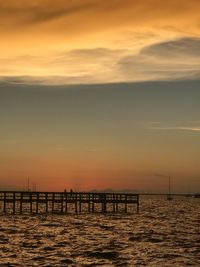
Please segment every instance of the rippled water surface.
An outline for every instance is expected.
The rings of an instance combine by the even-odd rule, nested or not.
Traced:
[[[49,215],[42,214],[33,216],[25,215],[4,215],[0,216],[0,266],[156,266],[200,266],[200,199],[186,198],[178,198],[167,202],[165,198],[157,197],[143,197],[140,201],[140,213],[138,214],[134,211],[128,214],[85,214]]]

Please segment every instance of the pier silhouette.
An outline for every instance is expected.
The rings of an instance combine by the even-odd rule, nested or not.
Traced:
[[[99,212],[105,213],[109,211],[114,212],[128,212],[129,206],[136,206],[137,213],[139,210],[139,194],[117,193],[101,193],[79,192],[41,192],[19,191],[0,191],[0,213],[6,214],[7,213],[19,214],[28,213],[32,214],[33,213],[37,214],[42,212],[45,213],[58,213],[62,214],[70,212],[79,213],[86,211],[90,213]]]

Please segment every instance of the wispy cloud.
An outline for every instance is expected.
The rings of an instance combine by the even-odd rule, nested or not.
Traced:
[[[4,1],[0,1],[0,13],[2,18],[10,18],[11,22],[16,21],[18,25],[20,24],[24,24],[24,22],[31,24],[46,22],[52,21],[60,18],[74,15],[74,14],[82,12],[87,9],[91,9],[94,4],[90,0],[82,1],[81,2],[76,0],[67,4],[65,0],[59,0],[53,3],[49,0],[44,1],[42,0],[38,0],[33,2],[29,2],[22,0],[18,0],[17,2],[11,1],[6,2]]]
[[[185,127],[181,126],[164,127],[160,126],[162,127],[149,127],[146,129],[153,130],[171,130],[178,131],[176,130],[181,131],[187,131],[200,132],[200,127],[187,127],[183,126]]]
[[[140,54],[146,55],[155,58],[162,59],[166,61],[169,61],[174,60],[174,57],[181,60],[186,58],[184,57],[200,57],[200,48],[199,50],[200,44],[200,38],[196,38],[186,37],[180,39],[174,40],[170,40],[160,43],[150,45],[141,49]]]
[[[36,1],[19,0],[15,1],[11,0],[8,1],[0,0],[0,20],[6,19],[9,27],[18,25],[25,21],[33,24],[38,23],[51,21],[56,19],[58,20],[64,17],[66,19],[70,18],[70,27],[77,30],[78,26],[77,25],[81,19],[84,25],[87,25],[87,28],[92,28],[101,24],[101,29],[109,26],[116,27],[125,23],[128,25],[136,25],[140,24],[143,26],[154,24],[169,26],[182,26],[181,29],[186,24],[190,22],[190,28],[198,21],[199,23],[199,9],[200,5],[198,0],[173,0],[168,1],[146,0],[128,0],[124,1],[116,0],[103,1],[99,0],[75,0],[71,1],[61,0],[54,1],[50,0],[34,0]],[[181,6],[181,12],[177,7]],[[66,22],[64,28],[68,27]],[[100,18],[102,18],[100,24],[99,22]]]
[[[190,78],[192,79],[200,77],[200,54],[199,50],[200,44],[200,38],[189,38],[184,38],[166,41],[164,42],[152,44],[141,49],[139,53],[134,55],[130,55],[126,56],[120,60],[118,64],[121,73],[123,73],[127,80],[133,79],[133,78],[141,80],[143,79],[148,80],[156,79],[155,80],[165,79],[169,80]]]
[[[0,75],[3,79],[13,83],[18,83],[29,82],[41,84],[64,84],[97,83],[124,82],[158,80],[194,79],[200,78],[200,54],[199,50],[200,44],[200,38],[183,38],[181,39],[171,40],[167,42],[161,42],[152,44],[138,51],[133,52],[130,48],[122,49],[112,49],[104,47],[77,49],[53,52],[53,51],[41,56],[27,55],[23,55],[13,58],[0,58]],[[6,64],[6,70],[4,67]]]

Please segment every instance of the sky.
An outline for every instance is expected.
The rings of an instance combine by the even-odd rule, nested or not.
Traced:
[[[168,187],[168,176],[172,176],[172,192],[193,192],[200,191],[200,76],[200,0],[170,0],[166,1],[152,0],[112,0],[108,1],[98,0],[58,0],[54,2],[47,0],[0,0],[0,157],[0,189],[26,189],[28,178],[31,187],[36,184],[38,190],[60,191],[65,189],[86,190],[110,188],[114,190],[132,190],[142,192],[166,192]]]

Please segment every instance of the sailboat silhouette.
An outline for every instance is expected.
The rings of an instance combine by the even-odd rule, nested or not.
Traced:
[[[169,176],[169,180],[168,189],[168,193],[167,200],[173,200],[173,199],[171,195],[171,176]]]

